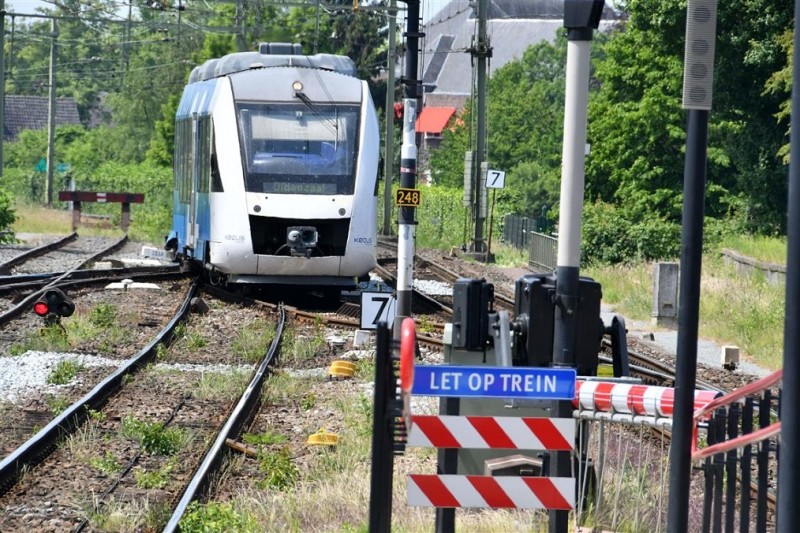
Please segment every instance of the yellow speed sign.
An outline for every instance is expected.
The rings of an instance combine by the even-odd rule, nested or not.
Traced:
[[[421,203],[421,191],[417,189],[401,188],[395,192],[395,205],[401,207],[418,207]]]

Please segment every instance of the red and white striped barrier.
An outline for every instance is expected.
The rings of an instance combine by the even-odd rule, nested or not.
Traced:
[[[407,482],[408,503],[413,506],[453,508],[504,508],[529,509],[572,510],[575,504],[575,479],[558,477],[535,477],[456,475],[426,475],[410,474]]]
[[[560,451],[574,450],[575,434],[575,421],[571,419],[560,419],[517,417],[413,415],[412,422],[407,444],[411,446],[444,448],[503,449],[526,449]]]
[[[660,418],[672,418],[674,408],[674,389],[669,387],[663,387],[594,381],[587,381],[577,380],[576,385],[576,394],[573,404],[576,408],[585,410],[649,416]],[[694,410],[702,409],[721,394],[717,391],[695,390]]]

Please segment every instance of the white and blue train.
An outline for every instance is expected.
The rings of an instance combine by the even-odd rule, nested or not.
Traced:
[[[233,53],[195,67],[183,93],[176,116],[175,128],[173,228],[164,246],[180,260],[202,265],[215,283],[302,284],[333,288],[353,286],[376,265],[377,185],[380,134],[376,111],[365,81],[357,79],[354,62],[347,57],[328,54],[302,55],[299,44],[262,43],[258,52]]]

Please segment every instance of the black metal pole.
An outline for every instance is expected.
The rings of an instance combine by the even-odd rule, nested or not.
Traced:
[[[797,452],[800,441],[800,424],[795,415],[800,407],[800,131],[797,120],[792,120],[791,124],[787,236],[788,234],[785,309],[783,375],[783,386],[781,396],[781,429],[779,455],[777,525],[780,531],[800,531],[800,516],[795,507],[800,496],[800,456]],[[800,117],[800,24],[800,0],[796,0],[791,105],[791,117]],[[785,410],[787,416],[782,416]]]
[[[670,449],[669,497],[667,531],[688,531],[688,508],[691,471],[691,448],[693,422],[694,392],[696,383],[697,346],[698,330],[707,152],[708,120],[712,102],[717,0],[689,0],[687,7],[686,38],[683,93],[683,107],[688,110],[683,197],[683,211],[679,292],[678,329],[673,434]]]
[[[673,431],[669,456],[671,466],[669,476],[670,487],[667,531],[688,531],[688,507],[691,465],[692,420],[696,380],[697,348],[702,251],[707,142],[708,110],[688,110],[688,118],[683,205],[681,267],[679,290],[679,310]]]
[[[380,323],[377,328],[376,345],[374,402],[373,421],[371,478],[369,513],[369,532],[374,533],[388,533],[391,529],[392,502],[391,497],[391,490],[393,474],[393,455],[391,433],[391,424],[388,417],[389,395],[394,392],[391,345],[391,335],[386,323]],[[386,499],[387,483],[389,496]]]
[[[404,189],[416,189],[417,156],[416,133],[417,108],[419,96],[418,63],[419,39],[421,35],[419,26],[420,8],[420,0],[401,0],[407,2],[406,57],[405,74],[402,79],[404,90],[404,100],[403,137],[401,148],[400,187]],[[411,316],[411,307],[413,280],[413,261],[415,246],[415,207],[404,206],[399,208],[398,229],[397,285],[397,302],[394,332],[395,339],[400,337],[400,327],[404,318]]]

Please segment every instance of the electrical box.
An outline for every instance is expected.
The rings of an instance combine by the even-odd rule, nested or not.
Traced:
[[[550,366],[553,360],[555,309],[556,279],[554,274],[536,274],[523,276],[517,280],[515,294],[515,315],[522,331],[514,346],[513,364],[517,366]],[[575,353],[575,364],[578,375],[596,376],[601,339],[605,330],[600,313],[602,292],[600,284],[589,278],[581,277],[579,281],[576,326]]]
[[[453,292],[452,343],[454,348],[472,351],[480,351],[485,350],[489,339],[489,315],[494,297],[494,286],[483,279],[472,279],[460,278],[454,283]]]

